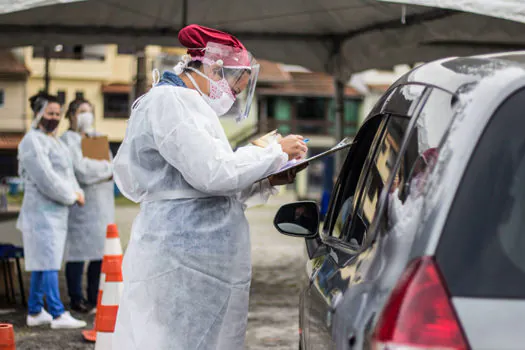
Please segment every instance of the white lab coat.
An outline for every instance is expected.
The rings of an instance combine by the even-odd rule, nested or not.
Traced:
[[[18,147],[19,167],[19,172],[24,182],[24,197],[16,227],[22,232],[23,236],[25,267],[27,271],[60,270],[62,262],[67,232],[68,208],[76,202],[76,192],[82,192],[74,176],[73,165],[67,148],[64,143],[54,136],[50,136],[37,129],[33,129],[26,134]]]
[[[107,225],[114,222],[114,184],[112,180],[113,167],[109,161],[91,159],[83,157],[81,147],[82,136],[76,132],[68,130],[61,137],[62,141],[67,145],[72,159],[76,178],[85,194],[85,203],[84,207],[74,206],[70,208],[68,224],[68,234],[66,243],[65,260],[70,261],[102,260],[104,253],[105,234]]]
[[[278,169],[287,162],[287,156],[277,143],[265,149],[252,146],[242,148],[233,153],[217,116],[196,91],[182,87],[160,86],[154,88],[140,101],[132,113],[124,140],[114,161],[114,176],[119,189],[130,199],[141,203],[141,210],[133,225],[131,239],[124,258],[124,286],[113,341],[113,349],[184,349],[243,350],[247,318],[251,268],[249,227],[243,211],[248,205],[264,203],[273,191],[268,181],[253,184],[257,180]]]

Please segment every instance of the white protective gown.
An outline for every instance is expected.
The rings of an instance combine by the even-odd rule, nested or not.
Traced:
[[[257,180],[278,169],[288,160],[278,143],[266,148],[247,146],[233,153],[217,116],[196,91],[182,87],[157,86],[141,99],[133,110],[127,129],[125,138],[114,161],[114,176],[120,190],[130,199],[141,203],[141,210],[133,225],[131,239],[124,258],[124,286],[113,341],[113,350],[154,349],[176,349],[239,350],[244,348],[251,270],[249,227],[244,212],[248,205],[264,203],[273,191],[267,180],[254,184]]]
[[[27,271],[60,270],[62,262],[67,233],[68,207],[76,203],[76,192],[82,192],[75,178],[72,162],[66,145],[56,137],[47,135],[38,129],[33,129],[26,134],[18,147],[19,167],[19,172],[24,182],[25,189],[23,202],[17,222],[17,229],[22,230],[24,250],[25,267]]]
[[[68,234],[66,244],[65,261],[83,261],[102,260],[104,253],[105,234],[107,225],[114,222],[114,184],[111,179],[113,171],[112,165],[109,161],[91,159],[83,157],[81,147],[82,136],[76,132],[68,130],[61,137],[62,141],[67,145],[72,159],[76,178],[85,194],[85,203],[84,207],[72,206],[69,213],[68,228]]]

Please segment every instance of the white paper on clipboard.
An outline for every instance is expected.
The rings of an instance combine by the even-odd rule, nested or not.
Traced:
[[[333,147],[326,151],[311,157],[307,158],[297,161],[290,161],[285,164],[282,168],[275,172],[267,176],[267,177],[280,174],[292,169],[326,156],[346,148],[350,147],[353,143],[352,138],[345,138]]]

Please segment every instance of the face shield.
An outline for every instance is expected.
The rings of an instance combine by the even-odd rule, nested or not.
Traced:
[[[226,106],[224,115],[235,117],[238,122],[242,121],[248,117],[252,103],[260,67],[254,58],[247,50],[210,42],[206,46],[204,55],[202,58],[204,73],[209,79],[209,99],[214,100],[230,101],[227,103],[222,103],[222,107]]]

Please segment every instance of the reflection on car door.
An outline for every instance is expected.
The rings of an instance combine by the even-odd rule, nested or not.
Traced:
[[[340,251],[329,247],[329,253],[313,259],[311,263],[315,266],[310,286],[304,296],[304,305],[309,309],[303,313],[307,316],[306,322],[308,329],[305,335],[307,349],[332,349],[335,345],[332,340],[331,329],[334,306],[342,295],[341,287],[344,282],[339,271],[339,262],[348,260],[352,255],[347,251]],[[340,240],[345,235],[344,230],[349,228],[356,188],[361,175],[366,173],[366,169],[370,163],[370,157],[373,153],[377,143],[381,138],[381,134],[384,128],[386,120],[383,116],[378,116],[367,127],[359,136],[359,140],[352,148],[342,169],[335,187],[331,205],[324,231],[330,235],[333,240]]]

